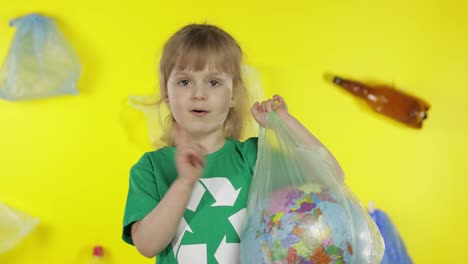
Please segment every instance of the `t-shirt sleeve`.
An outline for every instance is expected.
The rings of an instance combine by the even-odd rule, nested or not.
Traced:
[[[246,140],[243,145],[243,154],[247,161],[252,171],[254,171],[255,164],[256,164],[258,148],[258,138],[256,137],[251,137]]]
[[[142,156],[142,158],[131,168],[130,173],[129,187],[124,215],[122,239],[126,242],[133,245],[133,241],[131,235],[131,227],[133,223],[142,219],[152,210],[156,207],[160,200],[160,197],[158,192],[153,164],[148,153],[147,153]]]

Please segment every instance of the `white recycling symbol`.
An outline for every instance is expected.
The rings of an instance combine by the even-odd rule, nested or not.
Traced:
[[[195,212],[202,198],[206,191],[210,192],[216,202],[210,207],[221,206],[233,206],[235,203],[242,188],[236,190],[229,180],[223,177],[215,177],[213,178],[201,178],[196,184],[193,189],[191,197],[187,205],[187,209]],[[187,222],[182,218],[175,236],[172,241],[173,251],[179,264],[192,263],[207,263],[207,255],[206,244],[184,245],[180,245],[185,232],[193,233]],[[240,263],[239,255],[240,249],[239,243],[226,243],[226,235],[219,245],[215,253],[216,260],[221,264],[236,264]],[[247,210],[243,208],[228,218],[228,219],[240,238],[245,221]]]

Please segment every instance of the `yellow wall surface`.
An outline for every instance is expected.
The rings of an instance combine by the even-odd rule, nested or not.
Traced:
[[[131,140],[131,132],[144,139],[144,129],[134,132],[122,115],[128,95],[150,93],[157,88],[155,70],[156,59],[165,40],[180,27],[191,22],[208,22],[221,26],[237,39],[247,55],[246,63],[260,71],[267,96],[278,93],[284,96],[291,112],[331,150],[344,169],[347,183],[365,205],[372,200],[391,217],[404,240],[415,263],[465,263],[468,258],[466,242],[468,202],[466,191],[468,115],[468,79],[466,74],[468,67],[468,4],[464,1],[443,0],[425,1],[339,1],[226,1],[118,1],[0,0],[0,58],[6,57],[15,31],[7,26],[9,19],[32,12],[42,13],[53,18],[79,55],[83,70],[78,84],[80,95],[19,102],[0,101],[0,201],[41,219],[40,226],[17,248],[0,256],[0,263],[31,264],[88,263],[86,258],[94,244],[102,244],[107,251],[109,264],[154,263],[138,254],[136,250],[121,240],[122,218],[128,183],[128,170],[143,153],[142,148]],[[403,90],[422,97],[432,105],[428,118],[422,130],[408,128],[371,111],[362,103],[324,79],[324,73],[335,73],[361,80],[393,84]]]

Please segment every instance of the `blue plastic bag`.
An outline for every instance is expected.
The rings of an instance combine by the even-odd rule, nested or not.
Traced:
[[[381,264],[411,264],[413,263],[410,257],[407,252],[406,248],[398,232],[395,228],[390,219],[383,211],[376,209],[369,212],[371,216],[377,225],[381,233],[384,240],[385,248],[384,255]]]
[[[6,59],[0,71],[0,98],[6,99],[11,101],[46,97],[57,95],[72,94],[78,94],[76,83],[79,77],[81,69],[78,58],[73,49],[61,33],[53,20],[44,16],[36,14],[31,14],[26,16],[14,19],[10,22],[10,26],[18,28]]]

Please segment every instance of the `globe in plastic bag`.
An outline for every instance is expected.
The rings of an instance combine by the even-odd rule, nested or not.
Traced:
[[[78,94],[76,83],[80,74],[80,64],[77,56],[72,48],[61,33],[52,19],[36,14],[31,14],[26,16],[14,19],[9,24],[17,29],[15,36],[6,59],[0,71],[0,97],[11,101],[38,98],[66,94]]]
[[[36,227],[39,222],[39,220],[20,211],[14,209],[0,202],[0,254],[14,247],[32,231]]]
[[[375,224],[359,201],[343,183],[343,172],[334,158],[318,140],[312,145],[301,144],[282,122],[275,113],[271,112],[268,117],[268,129],[260,129],[259,146],[257,160],[249,196],[246,225],[241,238],[241,260],[243,264],[280,263],[298,263],[323,264],[327,263],[356,264],[373,264],[380,263],[384,250],[383,240]]]

